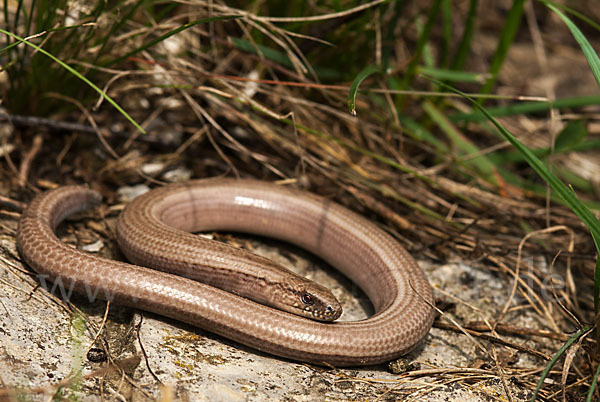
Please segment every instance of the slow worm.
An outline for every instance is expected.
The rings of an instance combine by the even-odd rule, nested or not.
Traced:
[[[102,200],[98,193],[82,186],[69,186],[46,192],[36,197],[22,214],[17,234],[17,245],[25,261],[42,276],[82,294],[101,298],[173,318],[202,328],[262,351],[295,360],[338,366],[352,366],[378,364],[400,356],[414,348],[428,333],[434,318],[432,290],[426,278],[411,256],[388,234],[366,219],[327,199],[297,190],[259,181],[220,179],[208,179],[157,188],[137,198],[124,209],[117,224],[117,238],[123,252],[132,262],[157,268],[161,271],[110,260],[81,251],[65,244],[53,234],[56,227],[68,215],[97,205]],[[190,278],[201,270],[216,273],[215,282],[239,281],[249,294],[274,293],[263,285],[272,281],[279,286],[277,277],[260,280],[262,259],[245,261],[246,252],[183,232],[203,231],[228,230],[264,235],[293,243],[318,255],[353,281],[367,294],[375,309],[374,315],[362,321],[325,323],[311,320],[255,302]],[[243,279],[249,277],[259,278],[258,284]],[[232,272],[233,266],[241,269],[240,273]]]

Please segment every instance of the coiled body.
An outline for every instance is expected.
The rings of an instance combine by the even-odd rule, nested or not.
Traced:
[[[83,294],[94,292],[98,297],[170,317],[203,328],[262,351],[296,360],[338,366],[352,366],[382,363],[408,352],[422,340],[429,330],[434,318],[432,290],[426,278],[410,255],[389,235],[367,220],[328,200],[305,192],[257,181],[220,179],[195,181],[157,188],[131,202],[120,216],[117,229],[119,244],[126,256],[137,263],[174,271],[170,273],[105,259],[77,250],[61,242],[54,234],[54,229],[67,215],[99,203],[100,195],[84,187],[70,186],[48,192],[36,197],[22,215],[17,235],[18,248],[25,260],[34,270]],[[245,253],[213,242],[201,241],[196,251],[189,237],[179,231],[228,230],[258,234],[287,241],[315,253],[351,279],[368,295],[377,313],[365,320],[354,322],[321,323],[271,308],[189,278],[190,268],[181,264],[182,258],[195,254],[220,262],[220,280],[239,280],[238,274],[228,271],[228,266],[251,270],[253,264],[243,259]]]

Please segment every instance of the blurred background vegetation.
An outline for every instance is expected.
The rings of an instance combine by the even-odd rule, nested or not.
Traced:
[[[583,215],[591,219],[600,208],[600,138],[597,57],[592,46],[599,43],[599,9],[584,1],[547,2],[518,0],[338,1],[237,2],[187,1],[1,1],[0,119],[12,122],[0,131],[0,195],[26,200],[36,191],[67,183],[87,183],[103,192],[111,203],[118,186],[224,175],[284,181],[332,198],[381,223],[416,256],[442,262],[456,256],[511,279],[518,275],[519,246],[526,235],[536,238],[523,244],[522,256],[543,256],[565,281],[561,286],[543,283],[546,272],[530,269],[533,281],[517,284],[518,293],[538,295],[552,287],[564,300],[562,307],[536,296],[529,299],[534,309],[543,313],[549,331],[585,334],[594,316],[594,277],[596,250]],[[545,174],[559,177],[581,201],[568,200],[533,169],[531,156],[515,148],[477,106],[481,106],[538,159]],[[598,360],[591,354],[577,360],[578,374],[567,381],[589,390]],[[579,39],[560,14],[581,29]],[[448,85],[472,96],[477,104],[452,91]],[[557,390],[548,386],[546,397]]]

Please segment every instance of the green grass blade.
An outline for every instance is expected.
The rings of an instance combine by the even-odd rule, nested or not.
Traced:
[[[398,117],[403,127],[406,131],[415,140],[424,142],[434,147],[439,154],[449,154],[450,151],[445,143],[441,141],[432,133],[426,128],[420,124],[415,120],[408,116],[399,114]]]
[[[429,40],[432,30],[441,6],[441,0],[436,0],[430,7],[426,22],[418,38],[414,53],[410,62],[407,67],[407,70],[403,82],[403,87],[408,89],[415,75],[417,67],[421,61],[422,56],[426,45]]]
[[[421,66],[418,69],[418,73],[437,79],[447,81],[460,82],[473,83],[477,83],[481,84],[485,82],[489,75],[485,73],[476,73],[463,71],[459,71]]]
[[[586,106],[594,106],[600,104],[600,95],[590,95],[584,96],[557,99],[552,102],[545,101],[535,102],[525,102],[499,107],[493,107],[486,109],[491,116],[499,117],[543,112],[547,112],[551,109],[570,108],[578,108]],[[450,116],[450,120],[454,122],[462,121],[469,122],[477,122],[485,120],[486,116],[481,112],[476,110],[469,113],[457,113]]]
[[[600,258],[597,258],[594,276],[594,305],[596,314],[597,316],[600,309]],[[600,237],[593,234],[592,235],[597,250],[600,250]]]
[[[556,363],[573,343],[575,342],[589,330],[589,328],[585,327],[578,330],[575,334],[571,336],[552,358],[542,373],[542,374],[535,389],[532,397],[531,402],[535,402],[537,400],[537,396],[543,385],[544,381],[552,368]]]
[[[567,204],[571,209],[588,227],[593,234],[600,237],[600,223],[591,212],[562,181],[552,174],[543,162],[539,159],[496,120],[490,115],[486,115],[490,120],[502,134],[504,138],[508,141],[523,154],[526,160],[529,164],[550,186]],[[487,112],[482,107],[482,111]]]
[[[600,24],[599,24],[587,16],[578,11],[561,4],[558,4],[552,3],[553,5],[554,6],[565,11],[570,14],[576,17],[582,21],[586,23],[595,29],[599,31],[600,31]]]
[[[559,16],[567,26],[580,46],[588,62],[596,80],[598,86],[600,87],[600,60],[593,48],[585,37],[575,24],[563,13],[554,5],[550,2],[544,1],[544,4],[551,10]]]
[[[234,47],[242,51],[253,54],[258,54],[257,49],[260,53],[265,59],[287,67],[293,67],[293,64],[287,54],[278,50],[272,48],[261,44],[253,44],[249,41],[241,38],[231,37],[230,40]]]
[[[111,41],[110,40],[119,30],[123,26],[129,21],[131,20],[134,14],[140,6],[144,5],[147,1],[138,1],[126,10],[119,8],[119,14],[120,18],[115,22],[111,26],[107,31],[97,42],[102,44],[97,53],[96,58],[93,63],[103,66],[107,66],[105,64],[99,63],[99,58],[106,54],[105,50]],[[94,15],[96,20],[101,16],[106,4],[98,3],[97,7],[93,10],[92,15]]]
[[[568,187],[547,168],[539,158],[519,141],[495,119],[480,105],[473,99],[465,94],[449,86],[440,82],[438,83],[456,93],[460,94],[474,104],[496,127],[505,139],[511,143],[514,147],[522,153],[528,163],[550,186],[564,201],[568,206],[584,223],[590,231],[596,247],[597,253],[596,267],[594,277],[594,305],[596,315],[600,310],[600,223],[586,205],[578,199],[572,190]]]
[[[26,19],[25,18],[26,26],[25,32],[26,36],[27,36],[31,34],[31,27],[33,23],[35,12],[36,2],[32,1],[29,9],[29,13]],[[29,48],[25,47],[24,47],[24,51],[25,51]]]
[[[585,141],[577,144],[569,145],[562,149],[558,150],[555,147],[554,154],[561,153],[580,151],[600,150],[600,139],[589,139]],[[492,153],[489,157],[502,163],[510,163],[519,162],[524,160],[523,156],[515,150],[511,150],[507,151],[498,151],[498,154]],[[547,156],[551,153],[551,149],[548,147],[534,148],[532,151],[537,157],[543,158]],[[586,136],[587,134],[587,127],[586,129]]]
[[[574,149],[579,145],[582,144],[588,134],[585,120],[571,120],[561,131],[556,138],[554,146],[554,150],[556,153],[563,152]]]
[[[459,159],[466,156],[474,155],[480,153],[480,149],[471,141],[462,134],[433,103],[426,101],[422,104],[424,110],[427,114],[447,136],[454,146],[457,151]],[[494,166],[484,155],[471,159],[464,163],[478,171],[481,176],[487,181],[496,185],[498,184],[497,179],[498,175]]]
[[[452,0],[443,0],[441,5],[442,27],[442,36],[443,40],[441,44],[440,57],[439,65],[446,67],[449,65],[449,55],[450,43],[452,43]]]
[[[19,25],[20,16],[22,11],[23,10],[24,10],[23,6],[24,0],[19,0],[18,3],[17,8],[15,13],[15,17],[13,27],[13,29],[16,33],[17,28]],[[7,25],[5,26],[8,26],[8,21],[7,19]],[[5,10],[6,12],[6,7]]]
[[[498,74],[516,34],[521,22],[525,0],[513,0],[512,6],[507,15],[506,21],[500,36],[496,50],[491,60],[489,72],[491,76],[484,85],[481,90],[481,94],[488,94],[494,86],[496,82]]]
[[[600,364],[598,364],[594,375],[592,379],[591,385],[586,398],[586,402],[592,402],[593,398],[593,396],[598,378],[600,374]]]
[[[171,4],[166,5],[163,7],[157,7],[160,6],[157,1],[152,1],[149,5],[150,10],[148,10],[154,19],[155,21],[159,21],[166,17],[179,7],[179,4],[175,2],[171,2]],[[159,10],[155,9],[157,8],[162,8]]]
[[[377,73],[381,73],[380,67],[376,65],[369,65],[362,70],[358,74],[354,79],[351,85],[348,97],[348,105],[349,111],[351,115],[356,116],[356,111],[355,102],[357,93],[360,85],[364,79],[373,74]]]
[[[35,37],[39,37],[47,35],[48,33],[64,31],[74,29],[81,28],[85,26],[86,24],[84,23],[82,24],[66,26],[59,27],[45,31],[43,35],[37,36]],[[23,41],[17,40],[13,42],[4,47],[5,48],[0,49],[0,53],[2,53],[20,44]]]
[[[401,20],[401,16],[406,2],[405,0],[398,0],[390,4],[389,13],[391,16],[388,23],[381,25],[385,33],[382,45],[382,68],[384,72],[390,70],[390,63],[391,54],[393,53],[396,41],[396,32],[400,31],[398,25]],[[388,13],[381,13],[381,20],[388,17]]]
[[[582,151],[595,150],[600,148],[600,140],[585,140],[588,134],[587,128],[584,120],[573,120],[566,125],[564,129],[560,131],[555,142],[554,151],[549,147],[543,147],[530,149],[537,157],[543,159],[552,153],[559,154],[576,151]],[[506,164],[524,161],[523,155],[516,150],[512,149],[504,151],[497,151],[492,153],[487,157],[496,164]]]
[[[142,51],[147,49],[164,40],[182,31],[199,24],[210,22],[220,21],[225,20],[231,20],[241,18],[241,16],[237,15],[226,15],[222,16],[202,18],[188,23],[183,25],[160,36],[152,40],[129,52],[124,55],[112,60],[106,64],[107,66],[112,65],[119,62],[124,60]]]
[[[110,97],[103,91],[93,83],[70,66],[42,48],[12,33],[0,28],[0,32],[33,48],[51,59],[60,65],[68,71],[83,81],[97,92],[111,104],[137,128],[141,132],[145,134],[145,130],[124,110]]]
[[[465,28],[451,67],[454,70],[462,70],[469,54],[474,30],[475,30],[475,23],[478,4],[478,0],[470,0],[468,12],[465,24]]]
[[[450,86],[434,80],[433,81],[470,101],[479,111],[483,113],[492,124],[496,127],[500,134],[520,152],[521,152],[528,163],[550,186],[565,202],[569,207],[586,225],[590,231],[594,239],[600,239],[600,223],[586,205],[580,201],[570,188],[568,187],[552,173],[538,157],[507,130],[483,107],[477,103],[477,101],[460,91]]]

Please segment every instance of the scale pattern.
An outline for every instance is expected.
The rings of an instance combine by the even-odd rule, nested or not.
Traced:
[[[336,366],[356,366],[383,363],[411,351],[426,336],[434,319],[433,298],[430,284],[412,257],[388,234],[366,219],[327,199],[297,190],[259,181],[224,179],[208,179],[161,187],[139,197],[129,204],[122,213],[117,224],[117,241],[129,260],[158,270],[106,259],[77,250],[61,242],[54,233],[56,226],[68,215],[97,205],[100,201],[99,194],[83,186],[67,186],[38,195],[22,214],[17,234],[17,245],[24,259],[40,276],[80,293],[101,298],[173,318],[202,328],[265,352],[296,360]],[[253,233],[291,242],[318,255],[356,283],[372,301],[377,313],[363,321],[326,323],[314,321],[272,308],[185,277],[191,261],[214,261],[226,268],[215,270],[216,274],[234,280],[256,270],[256,262],[245,260],[246,252],[181,232],[219,229]]]

